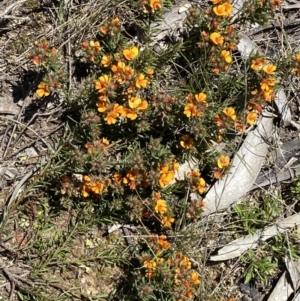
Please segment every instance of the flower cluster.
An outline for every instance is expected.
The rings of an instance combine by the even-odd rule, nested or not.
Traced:
[[[34,44],[35,47],[34,51],[29,57],[35,65],[40,66],[45,66],[46,61],[51,57],[52,57],[57,54],[57,49],[53,47],[50,48],[49,43],[47,40],[43,40],[39,41],[35,41]]]
[[[225,107],[220,114],[218,114],[213,117],[213,121],[217,126],[219,128],[219,132],[220,134],[224,134],[225,133],[227,128],[235,129],[236,131],[241,132],[244,130],[244,125],[241,118],[237,117],[235,109],[232,107]]]
[[[154,13],[162,8],[162,0],[140,0],[141,5],[144,13]]]
[[[194,295],[194,290],[201,282],[199,278],[199,274],[195,271],[191,270],[192,264],[188,257],[181,253],[177,253],[174,259],[171,259],[168,261],[172,270],[174,271],[174,281],[176,285],[175,290],[177,297],[178,295],[177,301],[181,301],[186,300],[184,297],[188,298],[192,298]]]
[[[92,194],[100,194],[104,191],[105,185],[101,182],[96,180],[92,180],[89,176],[85,175],[82,179],[82,193],[83,197],[87,197],[91,195]]]
[[[158,218],[160,221],[163,227],[167,228],[171,228],[172,223],[174,223],[175,219],[171,216],[170,211],[168,208],[167,204],[165,200],[161,199],[161,195],[158,193],[154,193],[153,201],[155,202],[154,212],[158,214]]]
[[[154,281],[157,277],[157,280],[162,272],[168,278],[164,279],[171,284],[174,290],[175,295],[177,301],[182,301],[193,297],[196,288],[201,282],[199,275],[196,271],[192,270],[192,266],[191,262],[188,257],[179,252],[174,255],[176,256],[166,259],[157,256],[153,259],[146,258],[143,262],[143,266],[145,269],[145,277]],[[156,239],[152,238],[150,239],[159,244],[166,244],[165,238],[162,236]],[[169,247],[168,243],[163,249],[167,249]]]
[[[139,49],[133,45],[132,47],[123,49],[122,54],[118,53],[114,55],[101,55],[100,64],[110,71],[100,76],[95,83],[95,88],[99,94],[96,104],[98,112],[105,114],[103,118],[106,123],[110,125],[115,124],[119,118],[124,119],[135,120],[147,110],[148,106],[148,102],[140,96],[142,89],[146,88],[149,84],[149,77],[144,74],[153,75],[153,69],[149,68],[143,73],[139,72],[133,68],[130,64],[139,55]]]
[[[135,169],[129,171],[123,175],[120,173],[115,173],[113,177],[114,181],[118,184],[124,184],[129,186],[131,190],[132,189],[135,189],[137,185],[137,179],[138,171]]]
[[[65,73],[60,69],[62,68],[57,66],[58,57],[56,48],[49,46],[49,42],[45,40],[40,41],[35,41],[34,44],[35,47],[33,53],[29,57],[35,65],[44,69],[48,71],[48,74],[44,77],[43,81],[39,83],[37,88],[36,93],[39,98],[47,97],[54,91],[60,88],[61,84],[65,79]]]
[[[205,25],[206,29],[201,31],[200,36],[201,36],[201,40],[198,45],[200,48],[204,48],[209,49],[210,56],[212,69],[213,73],[218,74],[227,70],[229,65],[232,63],[232,59],[231,52],[237,49],[236,42],[238,40],[238,36],[235,30],[234,25],[228,25],[228,21],[231,19],[231,15],[233,7],[230,1],[225,1],[211,0],[213,6],[207,12],[206,17],[207,21]]]
[[[273,63],[268,63],[265,58],[261,57],[257,57],[251,61],[251,69],[255,71],[259,80],[259,85],[256,90],[251,91],[252,97],[250,101],[257,103],[261,103],[262,101],[271,102],[275,97],[276,84],[278,83],[276,77],[276,67]]]
[[[98,139],[93,142],[94,143],[88,142],[85,145],[85,146],[89,154],[102,153],[106,153],[107,151],[108,145],[109,147],[109,141],[105,138],[101,138],[103,139]]]
[[[192,171],[188,173],[187,177],[191,184],[192,189],[193,191],[197,191],[199,194],[203,194],[206,190],[206,183],[204,179],[201,176],[200,172],[196,170],[192,170]]]
[[[162,188],[166,186],[174,179],[175,175],[175,171],[179,168],[179,164],[177,162],[173,162],[173,161],[166,164],[161,164],[159,169],[160,175],[159,184]]]
[[[201,93],[193,95],[194,94],[189,94],[186,98],[186,99],[188,103],[184,108],[184,113],[188,118],[198,116],[196,117],[200,117],[203,116],[205,108],[209,107],[208,106],[206,99],[207,99],[207,95],[205,93],[201,92]]]
[[[119,18],[117,16],[116,18],[110,19],[107,20],[104,25],[100,26],[100,28],[99,30],[102,35],[106,35],[113,36],[120,30],[121,26],[121,22]]]

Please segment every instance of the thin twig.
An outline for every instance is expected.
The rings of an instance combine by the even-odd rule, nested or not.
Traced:
[[[35,131],[29,127],[27,129],[29,130],[37,136],[48,148],[50,150],[53,152],[53,150],[51,146]],[[23,126],[24,126],[24,124],[16,120],[11,119],[10,121],[15,122],[13,123],[19,124]],[[7,120],[8,120],[8,119],[2,116],[0,116],[0,118]],[[3,157],[5,157],[6,153],[6,151],[4,155]],[[12,138],[12,135],[11,136]]]
[[[18,1],[17,1],[10,5],[5,9],[3,10],[5,11],[0,12],[0,18],[4,18],[4,16],[8,17],[6,15],[12,11],[15,7],[27,1],[28,0],[20,0]]]

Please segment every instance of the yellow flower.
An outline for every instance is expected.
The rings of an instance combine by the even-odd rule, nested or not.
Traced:
[[[226,63],[230,63],[232,62],[232,58],[230,52],[226,50],[222,50],[221,53],[221,57],[224,59]]]
[[[263,58],[258,59],[252,60],[251,68],[256,71],[260,70],[265,63],[267,61]]]
[[[271,87],[275,85],[276,85],[277,81],[277,79],[271,78],[267,78],[261,81],[263,82],[260,83],[261,87],[261,90],[266,91],[267,91],[271,90],[270,85]]]
[[[157,264],[156,263],[155,261],[151,260],[152,261],[146,260],[144,263],[144,267],[148,268],[149,269],[156,269]]]
[[[157,240],[157,244],[163,249],[168,249],[170,247],[170,243],[166,240],[166,236],[164,235],[160,235],[162,236],[159,236]]]
[[[249,125],[253,125],[257,119],[258,117],[257,113],[256,112],[252,112],[248,114],[247,117],[247,122]]]
[[[105,112],[108,108],[108,103],[104,101],[98,101],[96,104],[97,108],[98,106],[98,111],[101,112]]]
[[[159,183],[161,187],[164,187],[170,183],[173,179],[175,175],[174,171],[167,171],[169,172],[162,173],[162,174],[159,180]]]
[[[195,116],[199,116],[203,115],[203,113],[197,109],[197,107],[192,103],[190,103],[186,105],[184,109],[184,114],[189,118]]]
[[[174,223],[175,219],[172,217],[170,217],[164,216],[161,221],[162,225],[166,228],[171,228],[171,224]]]
[[[120,116],[125,117],[124,114],[124,107],[116,103],[115,103],[113,107],[113,111],[118,115],[116,116],[122,115]]]
[[[137,117],[137,112],[133,110],[131,110],[127,108],[125,108],[125,112],[126,116],[125,117],[130,119],[131,120],[135,120]]]
[[[99,41],[93,42],[95,41],[90,41],[90,46],[94,51],[95,52],[97,53],[101,51],[101,47]]]
[[[154,73],[154,69],[150,68],[149,67],[146,71],[147,74],[149,75],[153,75]]]
[[[48,96],[50,95],[50,91],[48,85],[46,83],[42,82],[38,85],[38,88],[36,92],[36,93],[39,98],[45,97],[43,96]]]
[[[222,45],[224,43],[224,39],[221,35],[221,34],[217,32],[213,32],[210,36],[211,41],[215,44],[218,45]]]
[[[84,186],[83,185],[82,192],[83,197],[88,197],[89,195],[88,191],[86,190],[87,188],[88,187]]]
[[[144,74],[139,74],[135,84],[137,88],[145,88],[148,84],[148,80],[146,79],[145,78]]]
[[[300,53],[299,53],[295,55],[295,60],[299,62],[300,62]]]
[[[102,183],[98,182],[94,183],[93,182],[90,186],[90,190],[95,193],[97,194],[101,194],[99,193],[103,192],[104,186]]]
[[[132,77],[134,75],[135,71],[134,69],[129,66],[126,66],[124,72],[124,73],[126,76],[127,77]]]
[[[149,5],[153,10],[157,10],[161,8],[162,6],[161,1],[159,0],[151,0],[149,1]]]
[[[201,283],[200,279],[199,281],[199,276],[197,272],[193,272],[191,275],[191,278],[194,285],[197,285]]]
[[[202,103],[206,103],[207,94],[206,96],[206,94],[201,92],[202,93],[196,94],[195,93],[195,98],[197,102]]]
[[[271,75],[275,74],[276,68],[276,66],[272,64],[268,64],[263,67],[263,71],[268,74]]]
[[[125,71],[126,67],[125,63],[121,61],[119,61],[117,65],[113,65],[111,68],[111,69],[114,73],[118,73],[123,72]]]
[[[230,163],[229,157],[224,155],[221,155],[217,161],[217,164],[220,169],[225,168],[223,167],[228,167]]]
[[[222,112],[227,116],[225,117],[227,117],[234,121],[236,118],[236,116],[234,108],[230,107],[226,108],[224,108]]]
[[[206,189],[205,188],[206,183],[204,179],[202,178],[201,177],[198,181],[197,189],[200,194],[204,193]]]
[[[148,107],[148,102],[146,100],[142,100],[141,104],[137,107],[137,110],[146,110]]]
[[[101,64],[105,67],[108,67],[111,63],[112,58],[113,57],[109,56],[104,55],[101,60]]]
[[[102,138],[100,142],[102,146],[106,147],[109,146],[109,140],[105,139],[107,138]]]
[[[132,47],[128,49],[124,49],[123,52],[124,57],[129,61],[130,61],[137,57],[137,56],[139,52],[138,48],[135,46]]]
[[[214,13],[218,16],[227,16],[231,14],[233,8],[231,4],[229,3],[225,3],[218,5],[213,8]]]
[[[104,119],[107,123],[107,124],[112,125],[110,124],[115,124],[117,120],[118,114],[112,110],[112,111],[109,112]]]
[[[189,148],[193,147],[194,143],[194,141],[189,135],[186,135],[182,136],[180,143],[181,147],[185,148],[186,149],[191,149]]]
[[[165,201],[161,199],[160,199],[156,201],[156,205],[154,209],[156,213],[163,214],[167,212],[167,205]]]
[[[108,33],[109,31],[108,27],[104,25],[105,26],[101,26],[99,30],[103,35],[104,33],[104,35]]]
[[[112,25],[117,26],[115,27],[120,27],[121,25],[120,19],[117,17],[111,20]]]
[[[222,1],[224,0],[209,0],[215,5],[221,2]]]
[[[142,99],[138,97],[130,97],[128,101],[129,103],[129,107],[133,109],[137,108],[138,107],[139,107],[142,102]]]
[[[187,270],[191,269],[191,263],[187,257],[185,256],[182,257],[184,258],[180,261],[179,265],[185,268],[185,269],[189,269]]]
[[[272,89],[269,89],[269,91],[262,91],[262,96],[265,101],[269,102],[273,101],[272,100],[275,96]]]
[[[110,83],[111,79],[108,75],[102,75],[104,76],[100,76],[98,81],[95,82],[95,89],[99,91],[100,92],[104,92],[107,88]]]

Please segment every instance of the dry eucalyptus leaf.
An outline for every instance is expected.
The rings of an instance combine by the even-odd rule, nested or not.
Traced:
[[[294,288],[294,291],[298,291],[298,290],[300,286],[300,262],[291,261],[290,259],[286,257],[285,259],[285,263],[291,279],[293,288]]]
[[[226,209],[231,205],[239,201],[251,188],[260,171],[269,147],[268,142],[272,136],[273,126],[273,122],[271,118],[262,117],[257,126],[256,129],[248,134],[244,142],[232,160],[230,171],[209,190],[205,197],[205,205],[203,215],[207,215],[217,211]],[[192,194],[192,199],[198,199],[197,194]]]
[[[284,301],[288,300],[290,296],[293,292],[293,290],[287,279],[287,274],[285,271],[282,276],[280,278],[275,287],[270,295],[268,299],[268,301]]]
[[[298,225],[300,225],[300,213],[298,213],[279,221],[274,225],[269,227],[264,230],[258,230],[255,234],[246,236],[233,241],[219,250],[218,255],[210,257],[210,260],[215,261],[221,261],[235,258],[240,256],[246,251],[251,248],[252,249],[256,247],[260,241],[264,241],[274,236]]]

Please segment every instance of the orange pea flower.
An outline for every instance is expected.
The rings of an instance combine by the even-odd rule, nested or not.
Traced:
[[[263,71],[269,75],[271,75],[275,74],[275,72],[277,68],[275,65],[271,64],[268,64],[263,67]]]
[[[95,51],[93,52],[99,53],[101,51],[101,47],[99,41],[93,42],[95,41],[90,41],[89,46],[90,44],[90,47]]]
[[[108,104],[106,101],[98,101],[96,104],[96,105],[98,108],[97,110],[102,113],[103,112],[105,112],[108,108],[109,105]]]
[[[231,107],[227,107],[229,108],[224,108],[222,112],[224,113],[224,115],[234,121],[236,118],[236,116],[235,109]]]
[[[114,111],[113,110],[109,112],[104,119],[107,123],[107,124],[112,125],[110,124],[115,124],[117,120],[118,114]]]
[[[214,7],[213,9],[214,13],[218,16],[227,16],[231,14],[233,8],[231,4],[226,2],[226,3],[221,4]]]
[[[213,32],[210,36],[210,40],[215,44],[218,45],[222,45],[224,43],[224,39],[221,35],[221,34],[217,32]]]
[[[228,167],[230,163],[229,157],[224,155],[221,155],[217,161],[217,164],[220,169],[225,168],[223,167]]]
[[[230,52],[226,50],[222,50],[221,52],[221,56],[225,61],[225,62],[229,64],[230,63],[232,62],[232,58]]]
[[[145,78],[144,74],[139,74],[135,84],[137,88],[145,88],[148,84],[148,80],[146,79]]]
[[[252,60],[251,67],[252,69],[256,71],[260,70],[265,63],[267,61],[263,58],[258,59]]]
[[[206,189],[206,183],[204,179],[203,178],[199,178],[197,187],[196,188],[200,194],[204,193]]]
[[[247,122],[249,125],[253,125],[257,119],[258,117],[257,113],[255,112],[250,112],[247,116]]]
[[[263,80],[262,80],[261,84],[260,82],[261,90],[266,91],[267,91],[271,90],[270,85],[271,87],[275,85],[276,85],[277,81],[277,79],[271,78],[267,78]]]
[[[195,93],[195,98],[197,102],[201,103],[205,103],[206,105],[206,100],[207,96],[206,94],[201,92],[202,93],[196,94]]]
[[[184,114],[189,118],[195,116],[200,116],[204,114],[201,114],[202,112],[198,110],[196,106],[192,103],[190,103],[186,105],[184,109]]]
[[[167,205],[165,201],[161,199],[160,199],[156,201],[156,205],[154,209],[156,213],[163,214],[167,212]]]
[[[149,1],[149,5],[153,10],[157,10],[161,8],[162,6],[162,4],[160,0],[151,0]]]
[[[170,217],[164,216],[161,221],[162,225],[166,228],[171,228],[171,224],[174,223],[175,219],[172,217]]]
[[[123,54],[125,58],[129,61],[134,60],[132,59],[136,58],[139,53],[139,51],[137,47],[135,46],[130,47],[132,48],[125,49],[123,50]]]
[[[46,82],[41,82],[38,86],[38,88],[36,92],[37,96],[40,98],[44,97],[45,96],[49,96],[51,92],[50,91],[48,84],[44,83]]]
[[[199,276],[197,272],[193,272],[191,275],[191,278],[194,285],[197,285],[201,283],[200,279],[199,281]]]
[[[101,194],[99,193],[103,192],[104,188],[104,185],[103,184],[99,182],[94,182],[96,183],[92,183],[90,186],[90,190],[95,193],[97,194]]]
[[[169,172],[162,173],[162,174],[159,180],[159,183],[161,187],[164,187],[170,183],[173,179],[175,175],[174,171],[167,171]]]
[[[189,135],[186,135],[182,136],[180,143],[181,147],[183,147],[185,149],[191,149],[189,148],[193,147],[194,143],[194,141]]]
[[[95,89],[99,91],[100,92],[104,92],[107,88],[111,81],[111,78],[107,75],[102,75],[104,76],[100,76],[98,81],[95,82]]]
[[[105,67],[109,67],[111,63],[112,59],[112,57],[110,56],[104,55],[101,60],[101,64]]]
[[[134,109],[140,106],[140,105],[142,101],[142,99],[138,97],[135,97],[131,96],[128,101],[129,105],[130,108]]]

